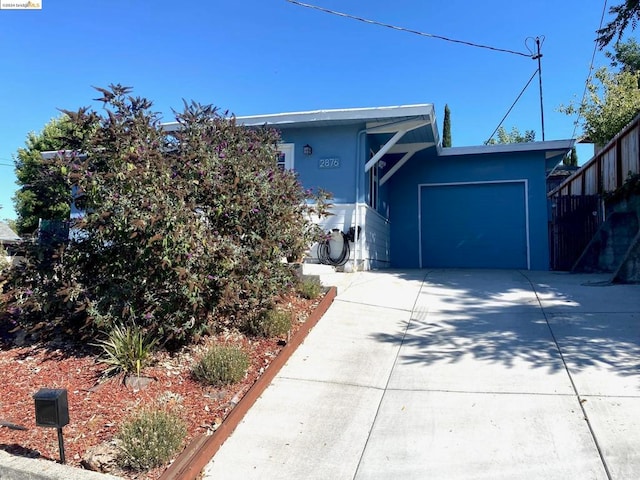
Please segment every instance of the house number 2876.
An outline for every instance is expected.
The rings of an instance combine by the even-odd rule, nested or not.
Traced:
[[[319,159],[319,168],[323,169],[332,168],[339,168],[340,166],[340,158],[334,157],[330,158],[323,158]]]

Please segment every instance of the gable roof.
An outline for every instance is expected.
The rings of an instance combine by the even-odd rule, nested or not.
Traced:
[[[0,222],[0,244],[9,244],[18,243],[21,239],[9,226],[9,225],[3,222]]]

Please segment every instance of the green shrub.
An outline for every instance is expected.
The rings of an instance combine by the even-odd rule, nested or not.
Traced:
[[[117,438],[120,442],[120,451],[119,461],[120,465],[138,471],[148,470],[168,463],[182,445],[186,435],[186,426],[183,420],[175,413],[167,409],[149,407],[139,411],[123,422],[117,434]]]
[[[73,339],[86,341],[90,330],[85,323],[86,313],[79,306],[78,297],[81,293],[82,288],[71,284],[63,259],[64,249],[51,251],[36,244],[24,244],[25,260],[15,267],[2,271],[0,283],[4,283],[1,294],[6,306],[5,311],[18,326],[26,331],[36,331],[41,338],[53,334],[68,333]]]
[[[307,299],[316,299],[322,294],[323,288],[319,280],[315,278],[304,278],[299,281],[297,286],[297,290],[300,295]]]
[[[110,366],[104,372],[105,375],[120,373],[130,373],[134,372],[139,376],[142,368],[146,366],[157,340],[149,337],[142,328],[136,325],[115,325],[107,335],[107,338],[99,340],[93,345],[101,347],[104,355],[98,360]]]
[[[67,112],[71,136],[60,139],[62,147],[71,151],[47,162],[47,168],[62,176],[70,196],[72,184],[82,195],[74,200],[86,214],[75,221],[73,237],[61,255],[52,259],[34,274],[9,282],[11,307],[21,301],[19,318],[34,318],[43,323],[59,322],[62,328],[90,336],[117,323],[133,321],[171,347],[190,342],[195,337],[220,325],[242,326],[233,323],[265,308],[294,281],[290,267],[280,261],[284,257],[298,257],[311,245],[320,231],[309,219],[327,214],[327,192],[304,190],[295,172],[280,170],[275,163],[280,133],[268,128],[247,128],[214,107],[186,103],[184,111],[176,115],[178,128],[168,134],[149,100],[132,95],[128,87],[113,85],[106,89],[98,88],[104,110],[96,111],[86,108]],[[40,278],[49,280],[41,287]]]
[[[216,386],[221,386],[236,383],[244,378],[249,365],[249,357],[241,348],[232,346],[220,345],[213,345],[201,358],[192,369],[192,373],[196,379],[202,382]]]
[[[271,308],[259,315],[251,317],[245,324],[245,329],[250,335],[264,337],[268,338],[282,336],[286,334],[291,330],[292,322],[292,313]]]

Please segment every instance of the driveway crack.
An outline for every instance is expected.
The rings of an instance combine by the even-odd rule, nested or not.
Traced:
[[[427,272],[424,276],[418,292],[415,298],[411,311],[412,313],[407,323],[403,333],[402,339],[399,345],[388,377],[377,407],[371,427],[369,431],[356,468],[354,474],[353,479],[356,479],[360,470],[364,456],[371,438],[371,435],[376,425],[381,409],[382,403],[389,388],[390,381],[401,350],[405,342],[406,336],[414,318],[413,312],[414,313],[426,280],[428,276],[431,272]]]
[[[541,300],[534,284],[528,276],[520,270],[519,272],[528,282],[532,289],[544,318],[549,331],[560,357],[565,370],[569,379],[574,395],[581,410],[585,421],[587,425],[591,436],[593,440],[608,480],[612,480],[612,476],[598,440],[585,408],[584,405],[584,400],[579,393],[563,353],[561,349]]]

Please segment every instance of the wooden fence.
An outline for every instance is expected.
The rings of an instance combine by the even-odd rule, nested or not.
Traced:
[[[640,173],[640,115],[638,115],[601,150],[575,173],[548,194],[549,198],[555,198],[563,196],[582,195],[599,195],[605,192],[610,192],[621,186],[630,173],[635,174]]]
[[[600,226],[602,216],[601,209],[601,203],[597,195],[573,195],[557,197],[552,204],[552,215],[549,230],[550,264],[552,270],[560,270],[567,271],[571,269]]]
[[[629,174],[640,174],[640,115],[638,115],[601,150],[570,177],[565,180],[548,194],[552,210],[549,232],[550,263],[553,270],[570,270],[590,239],[604,220],[605,213],[602,207],[602,194],[613,191],[622,185]]]

